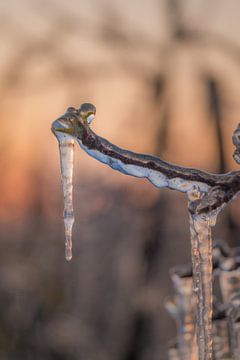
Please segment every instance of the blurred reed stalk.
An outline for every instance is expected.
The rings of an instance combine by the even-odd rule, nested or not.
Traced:
[[[229,335],[231,347],[233,358],[233,360],[239,360],[240,354],[240,292],[238,291],[237,293],[232,296],[228,304],[227,314],[228,318],[229,326]]]
[[[239,248],[230,248],[222,242],[214,243],[213,258],[213,263],[216,286],[214,286],[214,299],[212,323],[213,341],[213,360],[239,360],[240,348],[240,278],[239,255]],[[165,306],[170,315],[175,319],[177,326],[177,339],[170,344],[168,353],[169,359],[189,360],[197,360],[196,343],[194,344],[195,325],[196,321],[195,317],[196,303],[193,301],[191,288],[192,286],[192,273],[191,264],[183,266],[180,266],[171,270],[170,273],[173,284],[174,292],[174,296],[173,300],[167,300]]]
[[[179,353],[179,350],[177,340],[173,339],[175,340],[173,340],[169,343],[168,354],[169,360],[181,360]]]
[[[178,332],[177,339],[179,354],[181,360],[191,360],[191,356],[193,348],[194,335],[195,331],[195,312],[196,306],[194,297],[192,297],[192,272],[191,268],[187,267],[181,267],[172,269],[170,273],[174,288],[175,291],[174,300],[177,309],[176,316],[177,326]]]
[[[229,335],[228,328],[228,322],[225,313],[219,312],[219,314],[215,315],[213,318],[213,359],[216,360],[223,360],[230,359]]]

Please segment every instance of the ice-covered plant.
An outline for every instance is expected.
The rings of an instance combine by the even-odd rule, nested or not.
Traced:
[[[64,218],[66,238],[66,259],[70,260],[72,256],[72,227],[74,222],[72,200],[72,182],[74,142],[78,143],[85,152],[99,161],[124,174],[147,179],[158,188],[168,188],[185,193],[188,197],[188,207],[190,222],[193,274],[193,292],[197,299],[197,324],[196,329],[198,341],[198,348],[199,360],[212,360],[212,246],[211,227],[215,225],[218,214],[229,202],[235,198],[240,190],[240,171],[235,171],[225,174],[212,174],[196,169],[186,168],[171,164],[155,156],[141,154],[122,149],[99,136],[91,130],[90,125],[96,114],[96,109],[94,105],[86,103],[81,105],[79,109],[68,108],[65,114],[53,122],[52,129],[59,142],[61,161],[62,180],[64,196]],[[236,147],[233,158],[240,164],[240,130],[238,126],[233,136],[233,142]]]

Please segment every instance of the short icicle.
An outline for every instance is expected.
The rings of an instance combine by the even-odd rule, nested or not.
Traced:
[[[212,344],[213,340],[212,335],[212,247],[211,228],[215,223],[216,218],[210,215],[198,215],[190,213],[190,224],[191,242],[192,252],[193,274],[193,291],[197,299],[197,324],[196,329],[198,344],[198,348],[199,360],[212,360],[213,345]],[[195,199],[200,197],[201,193],[197,192],[195,194]],[[189,200],[193,201],[192,194]]]
[[[61,171],[62,185],[64,197],[64,210],[63,214],[64,218],[65,234],[65,257],[68,261],[72,259],[72,229],[74,221],[73,206],[73,198],[72,194],[73,188],[72,177],[73,179],[73,171],[74,149],[74,140],[70,137],[66,136],[58,137],[60,154],[61,167]]]

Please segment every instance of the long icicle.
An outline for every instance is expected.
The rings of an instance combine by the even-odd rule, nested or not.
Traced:
[[[61,167],[61,171],[62,185],[64,197],[64,210],[63,214],[64,218],[65,234],[65,256],[66,260],[72,260],[72,229],[74,221],[73,206],[73,196],[72,198],[73,185],[72,181],[73,175],[74,146],[74,141],[71,137],[65,136],[58,137],[60,154]]]
[[[215,222],[215,218],[211,218],[211,216],[203,216],[190,213],[190,227],[192,251],[193,273],[193,291],[196,295],[197,299],[197,334],[198,344],[199,360],[212,360],[212,248],[211,227]]]

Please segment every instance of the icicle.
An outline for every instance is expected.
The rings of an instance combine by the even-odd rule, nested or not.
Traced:
[[[190,217],[190,228],[192,252],[193,274],[193,291],[196,295],[197,299],[197,332],[198,344],[199,360],[212,360],[212,278],[212,249],[211,226],[215,225],[216,221],[216,216],[211,216],[210,214],[200,215],[193,214],[189,211]],[[188,194],[190,202],[201,198],[202,194],[196,189]]]
[[[197,329],[199,353],[199,360],[212,360],[212,247],[211,230],[209,221],[202,218],[202,217],[190,214],[190,226],[193,249],[193,271],[194,277],[193,286],[193,290],[197,295]]]
[[[72,260],[72,229],[74,221],[73,204],[72,196],[73,186],[72,182],[73,174],[74,145],[74,141],[73,138],[67,135],[63,135],[62,133],[56,133],[57,138],[59,142],[61,169],[62,185],[64,197],[64,210],[63,214],[64,218],[65,234],[65,256],[66,260]]]

